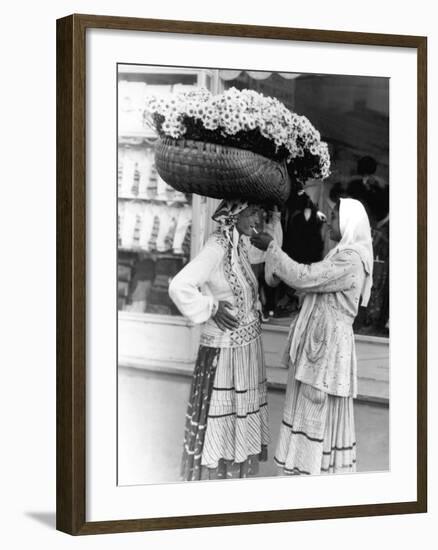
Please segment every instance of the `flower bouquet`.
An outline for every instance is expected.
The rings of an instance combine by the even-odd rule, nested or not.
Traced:
[[[290,111],[278,100],[248,89],[240,90],[232,88],[217,96],[202,88],[165,98],[152,96],[146,101],[145,122],[154,127],[161,138],[156,150],[156,166],[161,177],[172,186],[179,190],[220,198],[233,198],[242,197],[255,201],[283,203],[290,193],[290,175],[303,185],[308,178],[326,178],[329,174],[330,162],[327,144],[321,141],[319,133],[306,118]]]

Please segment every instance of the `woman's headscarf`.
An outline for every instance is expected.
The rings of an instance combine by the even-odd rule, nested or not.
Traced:
[[[235,225],[237,219],[237,215],[248,207],[249,203],[247,201],[239,200],[222,200],[212,216],[212,219],[217,222],[222,226],[230,226]]]
[[[365,209],[362,203],[356,199],[346,198],[340,199],[339,213],[340,223],[341,241],[327,254],[326,258],[329,258],[338,252],[346,249],[355,250],[360,256],[362,260],[366,274],[361,294],[362,298],[362,305],[367,306],[372,285],[373,263],[373,250],[370,223]]]
[[[247,208],[250,204],[246,201],[240,200],[223,200],[218,206],[211,218],[218,223],[220,227],[220,231],[222,232],[233,247],[236,248],[239,241],[239,235],[237,230],[235,227],[237,220],[237,215]]]

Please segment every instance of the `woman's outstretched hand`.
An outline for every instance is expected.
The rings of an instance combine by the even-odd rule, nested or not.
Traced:
[[[273,239],[273,237],[269,234],[265,232],[261,232],[250,237],[250,241],[252,245],[259,249],[263,251],[266,251],[270,243]]]
[[[217,311],[213,318],[216,323],[221,330],[232,330],[238,327],[238,320],[227,310],[233,307],[229,302],[225,301],[219,301]]]

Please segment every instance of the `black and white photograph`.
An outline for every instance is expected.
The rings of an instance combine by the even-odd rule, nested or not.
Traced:
[[[390,160],[389,155],[390,79],[380,76],[265,71],[223,67],[205,68],[117,63],[117,290],[117,485],[127,486],[283,476],[347,475],[390,471],[390,317],[390,246]]]

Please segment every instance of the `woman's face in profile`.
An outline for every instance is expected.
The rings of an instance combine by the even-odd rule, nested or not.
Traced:
[[[340,225],[339,206],[335,206],[332,211],[331,214],[329,228],[329,233],[330,239],[336,242],[340,241],[342,237],[340,229]]]
[[[254,229],[258,225],[260,218],[260,208],[254,205],[251,205],[237,215],[236,230],[241,234],[248,236],[254,235]]]

